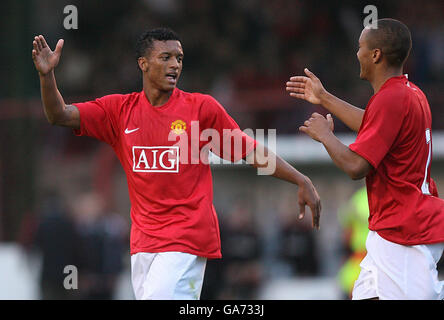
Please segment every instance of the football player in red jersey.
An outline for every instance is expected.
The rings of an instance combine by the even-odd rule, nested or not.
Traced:
[[[353,179],[366,179],[369,207],[369,233],[366,244],[367,254],[361,263],[361,272],[354,286],[353,299],[444,299],[443,282],[438,280],[436,265],[442,255],[444,244],[444,201],[438,197],[436,186],[429,174],[432,156],[431,113],[427,99],[423,92],[403,74],[403,67],[412,47],[410,31],[403,23],[393,19],[379,19],[377,30],[366,26],[360,36],[357,57],[361,66],[360,78],[369,81],[375,91],[365,110],[355,107],[327,92],[318,78],[306,68],[306,76],[291,77],[286,89],[292,96],[316,104],[320,104],[346,124],[352,130],[358,132],[356,141],[347,147],[333,134],[333,120],[330,114],[325,117],[315,112],[299,129],[323,144],[335,164]]]
[[[137,299],[199,299],[207,258],[221,258],[219,227],[213,203],[213,191],[210,165],[204,161],[193,161],[196,154],[188,153],[184,161],[177,161],[184,148],[192,151],[195,141],[185,140],[185,145],[177,146],[176,142],[196,128],[193,124],[198,124],[198,131],[211,134],[211,150],[225,159],[236,161],[246,158],[256,168],[266,167],[268,159],[274,159],[275,165],[273,176],[297,185],[301,219],[304,215],[306,204],[311,209],[313,227],[318,228],[321,207],[319,196],[310,179],[266,148],[259,147],[256,141],[240,131],[237,124],[214,98],[205,94],[184,92],[176,87],[181,73],[184,53],[179,38],[171,29],[160,28],[144,32],[138,42],[138,65],[143,75],[143,91],[126,94],[112,94],[91,101],[67,105],[57,88],[54,72],[61,55],[63,40],[59,40],[54,51],[49,48],[43,36],[36,36],[33,42],[32,56],[40,78],[42,100],[46,117],[51,124],[72,128],[76,134],[94,137],[112,146],[126,173],[131,204],[131,265],[133,289]],[[227,130],[242,141],[240,152],[224,152],[233,149],[230,137],[227,141],[223,133]],[[201,152],[206,145],[205,139],[196,145]]]

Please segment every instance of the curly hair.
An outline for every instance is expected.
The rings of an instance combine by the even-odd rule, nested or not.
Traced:
[[[138,38],[136,45],[136,58],[142,57],[148,55],[150,50],[153,48],[153,41],[157,40],[158,41],[162,41],[175,40],[180,41],[179,36],[172,30],[168,28],[157,28],[146,31]]]

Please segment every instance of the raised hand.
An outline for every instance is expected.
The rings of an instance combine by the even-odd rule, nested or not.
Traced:
[[[286,90],[289,92],[290,96],[301,99],[305,100],[313,104],[321,104],[322,97],[326,92],[321,82],[312,72],[305,68],[304,71],[307,76],[293,76],[286,84]]]
[[[33,43],[32,58],[34,62],[35,66],[37,70],[41,75],[45,75],[52,71],[57,65],[59,61],[64,41],[63,38],[59,40],[54,51],[51,50],[46,42],[45,38],[41,35],[35,37]]]
[[[322,142],[323,138],[334,131],[334,124],[332,116],[329,114],[325,117],[320,114],[315,112],[309,119],[304,122],[304,125],[299,128],[299,130],[305,133],[318,142]]]

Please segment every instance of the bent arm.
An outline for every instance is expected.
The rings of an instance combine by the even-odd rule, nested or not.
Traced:
[[[324,146],[336,166],[342,170],[354,180],[359,180],[367,176],[370,171],[371,171],[372,167],[368,161],[353,151],[345,145],[332,133],[322,138],[320,141]]]
[[[364,113],[363,109],[356,107],[347,102],[346,102],[326,91],[321,98],[321,105],[338,118],[347,126],[353,131],[358,132],[361,125]]]
[[[344,101],[329,93],[323,86],[319,78],[306,68],[304,71],[307,76],[293,76],[286,84],[286,89],[292,97],[304,100],[313,104],[320,104],[337,117],[353,131],[358,132],[364,115],[364,110],[356,107]]]
[[[32,57],[35,67],[38,72],[40,78],[41,94],[45,114],[50,124],[69,127],[76,129],[80,129],[80,118],[78,109],[74,106],[70,105],[66,105],[63,98],[58,90],[55,78],[54,71],[59,62],[64,42],[63,38],[59,40],[54,51],[50,49],[43,35],[34,36],[33,44]]]
[[[299,186],[298,196],[298,202],[300,211],[299,218],[302,219],[305,215],[305,205],[310,208],[312,215],[312,227],[319,229],[319,225],[321,206],[321,202],[318,194],[314,186],[309,178],[301,173],[288,163],[265,146],[258,145],[253,152],[250,153],[247,157],[247,162],[256,168],[264,168],[271,169],[271,171],[266,170],[274,177]]]
[[[66,105],[63,98],[58,89],[55,78],[54,72],[53,70],[46,74],[40,74],[41,96],[44,109],[44,112],[49,123],[56,125],[68,127],[75,129],[80,129],[80,117],[78,109],[72,105]]]
[[[252,160],[251,165],[255,168],[271,168],[271,171],[269,171],[273,177],[295,184],[299,186],[305,182],[306,177],[280,157],[273,152],[265,146],[259,145],[261,146],[256,147],[254,151],[251,155]]]

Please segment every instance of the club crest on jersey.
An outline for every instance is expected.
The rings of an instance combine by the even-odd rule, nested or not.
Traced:
[[[137,146],[133,146],[132,150],[133,154],[133,172],[152,172],[171,173],[175,173],[179,172],[179,146],[161,146],[153,147]]]
[[[180,120],[177,120],[173,121],[170,128],[175,134],[179,135],[185,132],[186,128],[186,124],[184,121]]]

